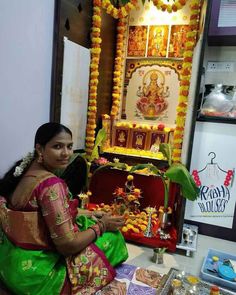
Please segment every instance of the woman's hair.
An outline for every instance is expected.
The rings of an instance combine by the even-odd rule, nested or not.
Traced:
[[[67,133],[72,137],[72,133],[69,128],[61,124],[53,122],[49,122],[51,123],[46,123],[39,127],[37,131],[35,136],[34,147],[36,147],[36,144],[39,144],[44,147],[51,139],[57,135],[62,132],[66,132]]]
[[[35,148],[37,143],[44,147],[51,139],[57,135],[62,132],[65,132],[71,135],[72,138],[72,133],[69,128],[61,124],[54,122],[50,122],[44,124],[39,127],[35,135],[34,146]],[[28,166],[23,172],[20,176],[16,177],[13,175],[15,171],[15,168],[21,164],[22,163],[22,159],[18,161],[6,172],[6,173],[2,179],[0,179],[0,195],[4,197],[9,198],[14,191],[19,182],[29,166],[31,162],[30,162]]]

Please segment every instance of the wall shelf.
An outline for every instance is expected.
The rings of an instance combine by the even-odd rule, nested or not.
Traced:
[[[236,124],[236,118],[219,117],[213,116],[202,116],[202,115],[197,118],[197,121],[206,122],[219,123]]]

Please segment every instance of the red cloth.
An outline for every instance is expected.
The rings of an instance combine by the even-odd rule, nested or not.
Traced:
[[[113,194],[114,190],[118,187],[124,187],[125,183],[127,179],[128,172],[120,170],[114,169],[108,169],[104,168],[99,170],[93,174],[91,180],[89,189],[93,193],[90,202],[100,204],[100,203],[111,204],[113,201]],[[141,189],[141,193],[142,197],[140,200],[141,205],[141,209],[150,206],[158,208],[164,205],[164,186],[160,177],[154,176],[149,176],[134,174],[134,180],[133,182],[135,187]],[[170,190],[169,205],[172,209],[173,208],[176,196],[178,193],[178,187],[173,183]]]
[[[123,188],[127,179],[128,172],[115,169],[105,168],[99,170],[93,174],[90,184],[90,191],[92,192],[92,196],[90,200],[93,203],[88,205],[90,210],[95,208],[96,204],[111,204],[113,201],[113,192],[118,186]],[[133,182],[135,187],[141,189],[142,197],[140,200],[141,210],[149,206],[158,208],[164,205],[164,186],[160,177],[135,174],[133,174],[134,178]],[[173,226],[170,227],[168,233],[170,234],[171,238],[167,240],[160,239],[159,235],[151,238],[144,237],[143,234],[138,234],[130,231],[123,233],[125,240],[152,247],[166,247],[170,252],[175,252],[177,241],[177,229],[174,227],[175,223],[174,218],[172,218],[172,222]],[[170,188],[169,205],[172,209],[179,195],[179,186],[173,183]]]
[[[161,240],[159,235],[152,237],[146,237],[142,235],[144,234],[139,234],[132,232],[122,233],[126,241],[128,241],[143,245],[149,246],[155,248],[166,248],[171,252],[175,252],[176,250],[177,236],[177,232],[175,228],[171,226],[167,232],[170,234],[171,238],[166,240],[162,239]]]

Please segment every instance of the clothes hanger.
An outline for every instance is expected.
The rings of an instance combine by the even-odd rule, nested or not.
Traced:
[[[221,171],[225,173],[227,173],[227,171],[223,170],[218,164],[214,162],[214,160],[216,157],[216,153],[214,152],[210,152],[208,155],[208,156],[213,155],[211,158],[210,163],[206,163],[208,164],[202,169],[197,172],[199,173],[203,171],[210,165],[216,165],[217,168]]]

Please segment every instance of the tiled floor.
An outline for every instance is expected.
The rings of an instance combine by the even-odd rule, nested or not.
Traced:
[[[167,273],[171,267],[183,270],[197,276],[199,276],[201,268],[204,258],[207,254],[209,248],[218,250],[236,255],[236,243],[234,242],[223,240],[201,235],[198,235],[197,246],[197,251],[192,253],[191,257],[187,257],[185,252],[179,249],[177,253],[164,253],[164,263],[161,265],[152,262],[153,250],[149,248],[143,246],[139,246],[131,244],[128,244],[129,254],[129,258],[127,263],[138,266],[143,267],[160,272],[162,274]]]

